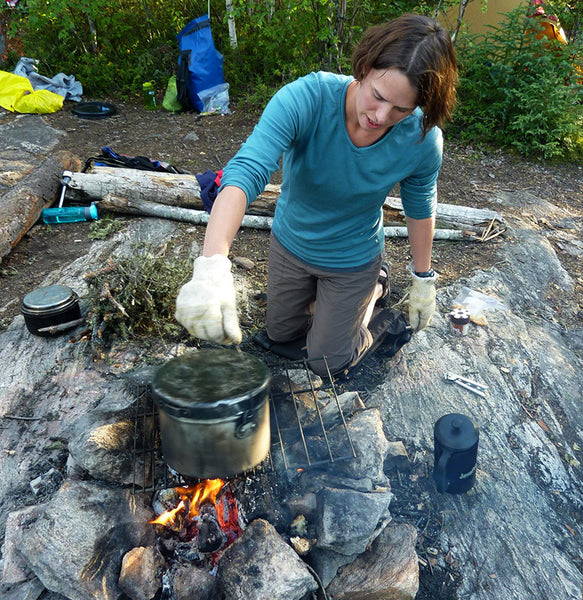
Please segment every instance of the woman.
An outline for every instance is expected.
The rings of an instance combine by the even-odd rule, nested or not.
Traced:
[[[324,356],[332,374],[356,365],[365,353],[383,340],[382,315],[372,318],[375,307],[388,291],[388,266],[381,262],[384,245],[382,206],[388,191],[399,182],[411,249],[413,282],[409,300],[409,321],[415,331],[427,325],[435,308],[435,274],[430,267],[436,198],[436,182],[442,159],[442,135],[438,126],[450,116],[455,101],[456,61],[449,34],[432,19],[408,13],[392,21],[368,29],[352,56],[353,77],[323,72],[311,74],[281,88],[270,101],[250,137],[224,169],[222,184],[207,226],[202,256],[195,260],[193,277],[178,294],[176,317],[194,336],[221,343],[240,343],[241,337],[236,311],[234,287],[227,256],[248,204],[265,188],[283,153],[283,182],[274,217],[269,254],[266,329],[268,340],[279,344],[305,338],[309,365],[317,372],[325,374]]]

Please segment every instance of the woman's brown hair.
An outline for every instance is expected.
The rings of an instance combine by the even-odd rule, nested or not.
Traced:
[[[355,78],[361,82],[371,69],[380,70],[395,68],[407,76],[411,84],[417,91],[417,103],[423,110],[423,137],[434,125],[440,125],[451,116],[456,101],[457,63],[454,48],[449,35],[434,19],[414,14],[406,14],[389,22],[368,28],[352,56],[352,67]]]

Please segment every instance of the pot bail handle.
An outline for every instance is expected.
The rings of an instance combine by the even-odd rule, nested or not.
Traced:
[[[434,478],[438,492],[445,493],[447,490],[448,485],[446,475],[446,466],[448,461],[451,456],[451,452],[448,450],[444,450],[441,455],[439,459],[438,463],[434,471]]]

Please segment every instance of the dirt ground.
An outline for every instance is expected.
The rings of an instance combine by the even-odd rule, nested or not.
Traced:
[[[194,174],[223,167],[235,153],[251,131],[259,116],[238,108],[231,100],[231,115],[201,116],[193,113],[173,114],[164,110],[148,111],[138,102],[115,103],[118,114],[98,121],[81,119],[71,112],[75,103],[67,103],[62,111],[43,117],[51,126],[64,133],[57,148],[69,150],[83,161],[98,154],[104,145],[117,152],[134,156],[139,155],[166,162]],[[457,145],[446,138],[443,167],[439,179],[439,202],[492,209],[504,215],[520,212],[520,208],[503,206],[492,200],[498,193],[526,192],[565,209],[575,217],[583,215],[583,169],[577,164],[554,165],[521,159],[501,152]],[[19,311],[20,300],[60,263],[66,263],[83,254],[90,244],[88,223],[47,226],[39,222],[0,265],[0,327],[5,327]],[[500,260],[498,249],[509,240],[505,234],[487,242],[435,241],[432,266],[439,272],[443,284],[471,275],[475,269],[485,269]],[[405,292],[409,281],[406,266],[410,260],[407,240],[393,238],[386,242],[385,255],[391,265],[391,301],[398,302]],[[241,230],[232,248],[232,255],[245,256],[261,263],[265,257],[267,231]],[[579,317],[583,317],[583,275],[580,260],[556,247],[563,264],[575,282]],[[538,227],[552,229],[556,224],[540,221]],[[264,279],[264,271],[260,268],[253,276]],[[278,184],[281,175],[278,171],[271,180]],[[130,218],[116,215],[118,221]]]

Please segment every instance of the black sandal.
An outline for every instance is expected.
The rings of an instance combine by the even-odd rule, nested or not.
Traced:
[[[290,360],[297,361],[302,360],[307,357],[306,342],[306,335],[292,341],[279,343],[272,340],[268,337],[266,331],[262,331],[253,337],[253,341],[265,350],[272,352]]]
[[[386,275],[379,275],[378,280],[382,287],[382,293],[380,298],[376,301],[375,306],[384,307],[388,306],[388,299],[390,295],[390,283],[389,279],[390,275],[390,268],[388,263],[382,262],[380,271]]]

